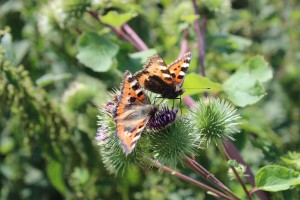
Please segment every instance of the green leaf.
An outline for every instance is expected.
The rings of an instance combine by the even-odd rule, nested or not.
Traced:
[[[54,160],[49,160],[48,164],[46,169],[47,175],[51,183],[57,190],[63,194],[64,194],[67,192],[67,188],[64,181],[63,176],[63,171],[62,162],[58,162]]]
[[[257,102],[266,94],[262,83],[267,81],[272,78],[272,71],[268,65],[261,56],[255,56],[250,60],[245,65],[240,68],[223,84],[223,88],[228,97],[235,105],[243,107],[247,105],[253,104]]]
[[[153,56],[151,55],[157,54],[156,50],[154,49],[149,49],[147,50],[138,52],[129,54],[129,56],[133,61],[138,62],[142,65],[147,62],[148,57]]]
[[[256,185],[258,189],[264,190],[266,191],[275,192],[279,191],[286,190],[292,187],[300,184],[300,173],[288,168],[276,165],[269,165],[259,169],[255,178]]]
[[[199,18],[199,15],[191,14],[189,15],[185,15],[180,17],[180,19],[184,21],[189,23],[190,24],[194,23],[195,20]]]
[[[184,82],[183,87],[185,90],[184,96],[185,95],[191,95],[201,93],[207,91],[214,92],[218,92],[222,90],[222,85],[218,83],[214,82],[210,80],[206,77],[201,76],[195,73],[190,73],[186,75]],[[210,88],[209,90],[205,88]]]
[[[120,28],[122,25],[136,16],[138,15],[135,13],[130,13],[132,12],[120,14],[115,11],[111,11],[106,14],[106,15],[101,17],[100,20],[104,23],[112,26],[116,28]]]
[[[96,72],[107,72],[111,67],[113,63],[112,59],[115,57],[119,49],[119,47],[115,44],[109,40],[102,36],[100,36],[95,33],[90,32],[82,35],[79,40],[79,51],[76,57],[82,64]]]

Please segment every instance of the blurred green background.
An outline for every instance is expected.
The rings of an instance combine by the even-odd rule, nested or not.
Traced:
[[[123,72],[127,69],[133,72],[140,69],[148,56],[158,52],[168,64],[175,59],[180,51],[184,30],[188,31],[187,42],[193,56],[189,71],[200,74],[197,41],[193,23],[197,17],[194,13],[192,1],[103,0],[55,0],[51,1],[15,0],[0,0],[0,7],[0,167],[0,199],[121,199],[215,199],[203,191],[190,184],[155,169],[133,167],[122,175],[109,174],[103,165],[94,139],[97,127],[97,106],[105,104],[107,94],[115,87],[119,87]],[[300,165],[292,152],[299,152],[300,145],[300,3],[296,0],[258,0],[254,1],[240,0],[198,0],[201,24],[206,18],[206,53],[205,57],[206,75],[210,80],[222,84],[241,66],[250,58],[261,54],[273,69],[273,79],[264,85],[267,95],[258,103],[237,109],[242,117],[241,132],[235,135],[235,143],[254,172],[264,165],[276,163],[300,171]],[[200,153],[198,161],[219,178],[237,194],[243,193],[239,185],[227,177],[226,163],[213,146]],[[148,46],[149,50],[140,52],[112,31],[110,27],[119,28],[124,23],[128,23]],[[272,199],[299,199],[299,189],[269,194]],[[191,177],[201,180],[192,171],[179,165],[178,168]],[[101,22],[94,18],[89,11],[99,14]],[[226,98],[224,91],[213,94]],[[196,100],[203,95],[197,93],[192,96]]]

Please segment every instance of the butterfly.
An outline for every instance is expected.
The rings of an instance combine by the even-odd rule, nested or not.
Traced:
[[[150,118],[154,117],[154,116],[158,109],[155,105],[151,105],[149,98],[143,91],[136,79],[133,77],[129,71],[125,71],[123,79],[121,85],[121,93],[118,97],[117,103],[114,110],[114,118],[116,125],[117,129],[116,133],[122,144],[123,151],[126,155],[130,154],[133,150],[137,142],[140,137],[143,130],[147,124]]]
[[[135,73],[134,76],[142,87],[150,91],[161,95],[162,98],[174,99],[178,97],[179,95],[183,94],[184,90],[182,88],[183,81],[190,63],[191,57],[191,53],[189,52],[167,66],[163,60],[159,55],[154,55],[148,58],[147,62],[143,67],[143,69]]]

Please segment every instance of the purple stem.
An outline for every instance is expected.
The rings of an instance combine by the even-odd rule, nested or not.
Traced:
[[[228,188],[221,182],[212,174],[208,171],[201,165],[193,159],[190,158],[186,158],[188,159],[185,159],[185,163],[192,169],[197,173],[203,177],[205,179],[219,188],[225,192],[229,195],[234,199],[239,200],[239,198]]]
[[[205,19],[203,25],[203,33],[201,33],[200,26],[200,22],[199,18],[194,21],[194,28],[196,32],[197,40],[198,49],[199,53],[200,65],[200,69],[203,77],[204,75],[205,77],[205,66],[204,62],[205,56],[205,42],[204,37],[206,34],[204,31],[206,31],[206,22],[206,18],[203,19]],[[192,0],[193,5],[194,9],[194,13],[199,16],[200,16],[198,7],[196,3],[196,0]]]
[[[164,171],[176,176],[181,179],[194,184],[198,186],[199,187],[211,192],[212,193],[217,197],[219,198],[231,200],[232,198],[223,193],[200,182],[185,175],[168,167],[165,166],[158,162],[154,160],[150,159],[150,162],[156,167],[160,169],[164,170]]]
[[[236,170],[235,167],[231,166],[230,167],[232,170],[234,174],[237,179],[238,183],[239,182],[247,196],[248,199],[251,200],[252,200],[252,196],[251,195],[247,189],[245,184]],[[228,162],[231,159],[227,152],[226,151],[224,145],[224,144],[223,142],[221,146],[220,144],[220,148],[219,148],[221,152],[222,152]]]
[[[184,55],[188,50],[188,42],[187,38],[188,34],[188,29],[185,29],[183,32],[183,40],[181,41],[181,45],[180,52],[178,57],[180,57]]]
[[[139,49],[137,50],[142,51],[150,49],[148,47],[143,41],[136,33],[128,24],[125,24],[122,26],[125,31],[133,40],[135,42],[139,48]]]
[[[126,41],[130,43],[138,50],[141,50],[138,48],[140,48],[138,44],[130,37],[120,29],[118,29],[108,24],[106,24],[102,22],[101,21],[97,12],[93,11],[87,11],[92,17],[98,21],[111,29],[119,36]]]
[[[231,141],[227,141],[226,144],[223,145],[230,159],[233,159],[245,166],[246,166],[246,171],[245,173],[249,176],[246,176],[247,181],[249,182],[252,187],[255,187],[255,182],[254,175],[250,168],[247,164],[242,157],[239,152]],[[268,200],[268,198],[266,194],[263,191],[259,190],[257,191],[256,192],[257,196],[262,200]]]

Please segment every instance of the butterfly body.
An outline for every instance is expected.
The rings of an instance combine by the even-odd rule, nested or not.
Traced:
[[[158,109],[156,106],[150,104],[150,101],[147,95],[144,93],[136,79],[131,75],[129,71],[125,71],[123,79],[121,86],[121,93],[118,98],[117,104],[114,111],[114,119],[116,123],[117,129],[116,133],[122,144],[123,149],[126,154],[128,154],[132,152],[137,142],[140,137],[142,132],[150,118],[154,116]]]
[[[182,94],[183,94],[184,90],[182,88],[183,81],[191,59],[191,54],[192,53],[188,52],[178,59],[172,63],[167,66],[163,60],[160,56],[156,55],[149,57],[146,63],[143,67],[143,70],[137,72],[134,76],[138,81],[142,87],[152,92],[160,94],[162,98],[174,99]]]

